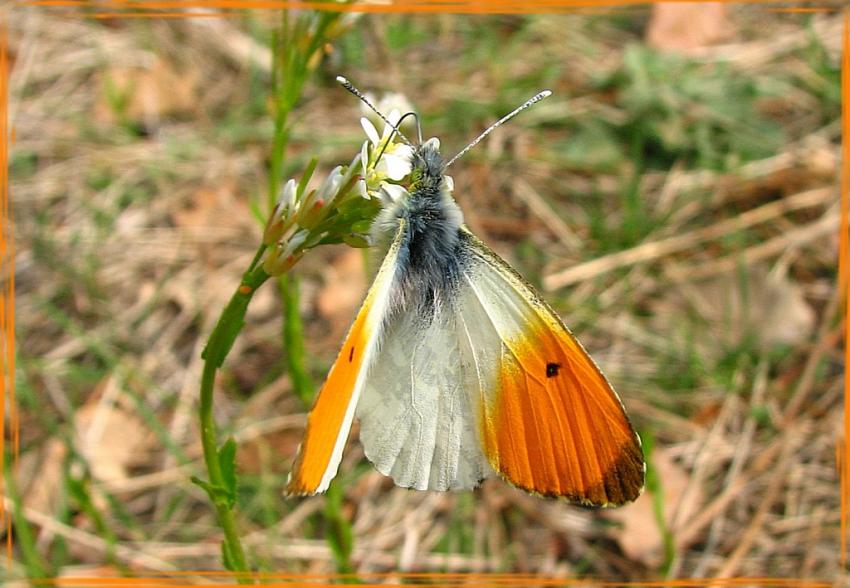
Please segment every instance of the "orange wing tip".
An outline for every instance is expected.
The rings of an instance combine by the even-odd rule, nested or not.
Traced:
[[[300,497],[313,496],[319,494],[319,492],[310,490],[301,486],[294,485],[288,484],[285,489],[283,493],[285,497]]]
[[[606,507],[618,507],[635,501],[643,492],[645,484],[646,465],[641,447],[639,443],[623,447],[623,452],[608,469],[603,475],[603,479],[601,484],[590,489],[588,493],[593,506]],[[599,496],[603,497],[598,503],[593,499]]]
[[[646,465],[640,443],[638,440],[634,445],[623,447],[622,453],[603,475],[602,480],[590,486],[559,492],[518,484],[500,471],[496,464],[490,464],[501,478],[510,484],[528,493],[542,498],[559,499],[578,506],[594,509],[605,508],[616,508],[634,502],[643,492],[645,488]]]
[[[574,501],[579,505],[591,508],[616,508],[634,502],[642,493],[645,487],[645,480],[646,466],[642,450],[639,441],[635,443],[622,447],[622,452],[603,474],[601,481],[585,489],[577,499],[567,496],[568,500]]]
[[[308,484],[304,477],[302,468],[304,455],[303,454],[303,442],[296,450],[296,458],[287,479],[283,494],[288,497],[295,496],[308,496],[315,495],[324,491],[319,489],[320,482],[312,484]]]
[[[304,496],[310,496],[318,494],[324,491],[317,488],[311,488],[306,486],[303,481],[297,478],[293,478],[292,472],[290,472],[283,494],[287,497]]]

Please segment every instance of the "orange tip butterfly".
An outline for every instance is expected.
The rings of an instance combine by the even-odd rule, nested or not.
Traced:
[[[372,230],[390,241],[389,249],[310,413],[306,432],[287,484],[287,494],[308,495],[325,491],[337,472],[353,418],[360,420],[360,439],[366,455],[376,469],[402,487],[438,491],[471,489],[495,474],[524,491],[593,507],[618,506],[637,499],[644,487],[645,465],[641,444],[615,391],[586,351],[531,285],[464,226],[462,212],[451,196],[444,173],[447,167],[503,122],[552,93],[543,91],[497,122],[446,164],[434,138],[414,146],[344,78],[337,80],[377,112],[412,149],[409,195],[385,207]]]

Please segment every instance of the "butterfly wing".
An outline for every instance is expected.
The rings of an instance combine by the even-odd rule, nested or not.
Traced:
[[[384,317],[389,303],[392,283],[403,233],[402,222],[374,280],[330,372],[311,409],[304,438],[290,474],[285,493],[292,495],[312,494],[325,491],[336,474],[358,401],[369,369],[379,345]]]
[[[597,366],[552,310],[514,270],[471,233],[463,229],[464,259],[461,285],[458,293],[459,347],[464,360],[465,386],[472,406],[476,406],[478,435],[490,465],[512,484],[529,492],[561,497],[586,506],[615,506],[634,500],[643,489],[645,470],[640,440],[628,420],[620,400]]]
[[[397,485],[422,490],[452,490],[473,488],[492,472],[482,451],[475,428],[476,417],[465,390],[457,330],[457,316],[448,300],[443,303],[424,308],[413,305],[387,318],[381,348],[369,373],[357,411],[360,422],[360,439],[367,457],[380,472],[391,477]]]
[[[309,494],[324,491],[335,476],[355,411],[361,422],[361,440],[367,456],[381,473],[391,476],[398,486],[434,490],[473,488],[496,470],[511,483],[527,491],[566,498],[585,505],[602,506],[623,504],[637,497],[643,487],[644,469],[641,446],[613,389],[578,342],[537,294],[502,260],[468,231],[460,231],[461,280],[449,298],[426,312],[389,312],[398,260],[404,227],[402,223],[310,414],[304,440],[287,485],[288,494]]]

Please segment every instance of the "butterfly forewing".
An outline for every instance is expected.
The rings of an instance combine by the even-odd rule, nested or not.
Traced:
[[[331,480],[336,474],[366,375],[375,355],[385,312],[389,302],[402,231],[401,225],[395,238],[364,301],[328,376],[316,399],[309,415],[305,435],[292,469],[286,490],[287,494],[312,494],[326,490]]]
[[[515,486],[544,495],[563,497],[587,506],[614,506],[636,499],[644,483],[644,464],[640,442],[628,420],[617,395],[587,353],[535,291],[502,260],[473,235],[464,230],[464,283],[458,293],[460,347],[464,355],[466,389],[472,405],[477,407],[477,426],[482,446],[490,465]]]

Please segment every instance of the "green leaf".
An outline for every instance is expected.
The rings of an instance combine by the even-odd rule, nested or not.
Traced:
[[[204,490],[213,501],[214,501],[216,492],[213,486],[207,482],[195,476],[191,476],[190,479],[191,482]]]
[[[312,157],[307,167],[303,173],[301,178],[298,184],[296,194],[299,199],[301,198],[306,188],[307,184],[311,178],[314,172],[318,162],[318,157]]]
[[[222,474],[223,479],[225,486],[224,491],[229,509],[235,506],[237,494],[237,483],[236,464],[235,460],[237,445],[234,439],[230,437],[219,450],[218,455],[218,459]]]

